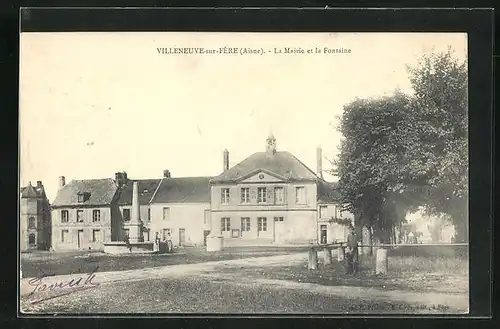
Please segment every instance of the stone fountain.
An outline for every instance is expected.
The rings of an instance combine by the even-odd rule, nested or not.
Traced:
[[[144,242],[142,232],[143,224],[140,218],[140,209],[138,187],[138,183],[134,181],[133,186],[132,207],[130,222],[126,225],[129,231],[129,241],[128,245],[125,241],[113,241],[104,243],[104,253],[116,254],[136,252],[142,253],[153,252],[153,242]]]

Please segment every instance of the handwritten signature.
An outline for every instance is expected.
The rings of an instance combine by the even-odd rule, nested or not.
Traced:
[[[78,278],[72,278],[71,280],[54,282],[55,283],[47,284],[42,280],[46,277],[50,275],[43,274],[42,276],[33,278],[28,281],[28,284],[35,288],[27,296],[33,296],[36,292],[53,291],[57,291],[61,290],[73,292],[73,291],[78,290],[95,287],[101,284],[97,282],[93,282],[96,276],[96,273],[99,267],[97,266],[94,270]],[[53,296],[36,301],[38,302],[44,300],[53,298],[61,296],[66,294],[59,295]]]

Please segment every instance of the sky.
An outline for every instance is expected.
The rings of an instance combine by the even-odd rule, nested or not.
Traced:
[[[452,49],[456,58],[467,59],[467,35],[462,33],[184,33],[73,32],[69,33],[21,33],[20,45],[20,186],[42,180],[50,201],[56,196],[59,176],[65,176],[67,183],[73,179],[112,178],[117,171],[126,171],[129,178],[161,178],[164,169],[169,169],[173,177],[198,176],[215,176],[221,173],[223,166],[223,150],[228,148],[231,167],[256,152],[264,151],[266,138],[271,131],[276,138],[278,151],[290,151],[312,170],[316,170],[316,147],[323,148],[323,169],[330,169],[328,159],[336,158],[341,135],[336,129],[344,105],[356,98],[376,97],[391,94],[396,88],[412,93],[405,65],[415,65],[422,55]],[[265,53],[248,55],[234,54],[160,54],[157,49],[170,47],[243,48],[261,49]],[[279,54],[274,52],[285,47],[315,50],[310,54]],[[316,53],[315,48],[349,48],[351,53],[335,54]],[[325,175],[327,180],[336,180],[333,176]]]

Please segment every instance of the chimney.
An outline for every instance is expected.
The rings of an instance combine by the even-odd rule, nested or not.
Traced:
[[[42,183],[42,181],[37,181],[37,187],[40,188],[43,186]]]
[[[229,153],[227,149],[225,149],[223,153],[223,172],[229,170]]]
[[[317,174],[322,180],[323,178],[322,159],[322,151],[321,147],[318,146],[317,149],[317,170]]]
[[[65,180],[65,176],[60,176],[59,179],[59,188],[61,188],[65,186],[66,185]]]
[[[171,178],[171,174],[169,170],[165,169],[164,171],[163,169],[163,177],[166,178]]]
[[[118,172],[116,173],[115,174],[115,181],[118,186],[121,187],[126,184],[127,180],[127,173],[125,172]]]

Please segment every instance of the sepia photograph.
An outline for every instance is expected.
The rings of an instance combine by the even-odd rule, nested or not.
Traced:
[[[82,314],[310,314],[314,315],[375,314],[469,314],[469,242],[468,33],[177,32],[22,32],[20,36],[19,127],[19,305],[21,314],[47,315]]]

